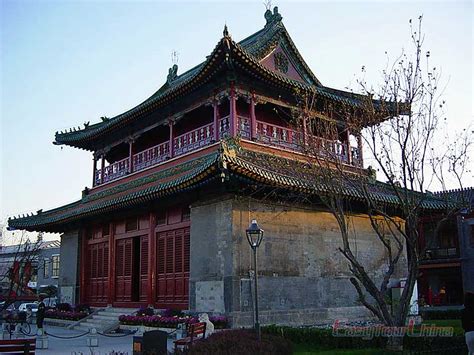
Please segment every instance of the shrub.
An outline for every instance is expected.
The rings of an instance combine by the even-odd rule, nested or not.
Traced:
[[[304,328],[298,328],[275,326],[268,326],[261,329],[265,333],[282,337],[296,344],[305,344],[319,348],[334,349],[355,349],[382,348],[386,347],[388,337],[378,336],[369,339],[365,339],[361,337],[337,337],[332,335],[332,329]],[[449,351],[459,351],[460,354],[466,348],[464,336],[455,336],[450,337],[406,336],[403,339],[403,345],[407,350],[414,351],[430,351],[434,350]]]
[[[291,342],[284,338],[268,334],[263,334],[260,343],[257,339],[255,332],[248,330],[227,330],[212,334],[209,338],[196,342],[190,349],[180,353],[191,354],[264,354],[275,354],[280,355],[292,354],[292,346]]]
[[[75,312],[84,313],[90,314],[91,312],[91,307],[89,305],[85,304],[77,304],[76,306],[75,304],[74,310]]]
[[[67,303],[59,303],[56,305],[56,309],[59,311],[64,311],[69,312],[73,310],[71,304]]]
[[[142,307],[144,308],[140,308],[136,313],[137,316],[152,316],[154,315],[154,311],[153,308],[148,308]]]
[[[211,316],[209,317],[210,321],[214,324],[215,329],[223,329],[228,328],[228,321],[227,317],[223,316]]]
[[[424,321],[425,320],[436,320],[455,319],[461,319],[461,310],[435,310],[425,309],[420,312],[420,313]]]
[[[119,318],[120,323],[126,325],[142,325],[151,327],[172,328],[176,328],[179,323],[194,323],[198,321],[196,317],[165,317],[156,315],[152,316],[141,316],[125,315],[121,315]]]
[[[184,315],[184,314],[181,310],[168,308],[169,309],[165,309],[159,314],[164,317],[183,317]]]

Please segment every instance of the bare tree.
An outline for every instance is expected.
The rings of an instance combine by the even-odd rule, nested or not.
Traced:
[[[2,289],[3,303],[0,307],[0,312],[6,309],[20,296],[31,293],[28,284],[32,277],[34,272],[38,272],[38,256],[42,241],[41,235],[34,241],[30,241],[26,232],[22,231],[18,244],[2,248],[2,256],[0,259],[0,281],[2,285]]]
[[[430,52],[423,50],[422,16],[414,28],[410,19],[412,53],[403,52],[390,67],[383,71],[383,83],[378,89],[369,88],[364,80],[359,80],[358,84],[362,95],[356,96],[364,103],[356,108],[348,105],[328,106],[319,100],[315,92],[296,92],[300,105],[295,118],[295,125],[300,132],[301,149],[305,152],[307,163],[303,168],[293,167],[294,174],[302,179],[313,181],[321,201],[330,211],[338,222],[343,244],[339,249],[348,262],[351,275],[350,280],[357,292],[360,302],[385,324],[391,326],[401,326],[405,324],[410,308],[410,301],[419,271],[418,230],[421,216],[436,211],[441,223],[453,216],[458,210],[462,201],[450,201],[448,193],[445,200],[435,198],[427,191],[437,182],[444,189],[450,176],[462,188],[462,177],[468,170],[468,151],[472,144],[472,133],[467,129],[457,136],[455,144],[436,145],[435,141],[440,132],[444,102],[441,95],[439,70],[430,65]],[[353,213],[362,211],[369,216],[371,226],[384,250],[387,257],[386,266],[381,279],[375,279],[353,250],[350,227]],[[407,279],[396,308],[390,302],[390,281],[397,276]],[[370,167],[365,170],[360,166],[362,151],[352,148],[350,142],[355,136],[363,140],[365,149],[369,153],[375,168]],[[392,339],[390,345],[401,346],[400,339]],[[375,181],[376,172],[384,183]],[[353,196],[364,203],[354,203]]]

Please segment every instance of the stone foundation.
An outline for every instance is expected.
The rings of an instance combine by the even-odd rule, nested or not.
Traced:
[[[331,324],[336,320],[344,321],[365,320],[373,319],[370,313],[365,307],[359,306],[351,307],[323,308],[290,310],[263,311],[259,312],[259,320],[261,325],[272,325],[305,326],[325,324]],[[228,315],[232,328],[246,327],[250,327],[254,325],[253,312],[234,312]]]

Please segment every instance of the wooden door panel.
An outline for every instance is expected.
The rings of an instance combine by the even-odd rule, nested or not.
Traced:
[[[116,249],[116,288],[115,293],[116,301],[121,302],[130,302],[132,297],[132,280],[131,276],[132,272],[133,252],[133,241],[131,237],[126,239],[121,239],[117,240]]]
[[[108,256],[109,252],[108,247],[108,242],[100,243],[89,244],[87,247],[87,271],[86,286],[87,288],[86,292],[87,302],[92,304],[99,303],[103,303],[107,301],[108,281]]]
[[[188,304],[189,260],[189,246],[190,228],[186,227],[173,230],[157,233],[156,253],[157,273],[157,302],[159,307],[175,307],[186,308]]]

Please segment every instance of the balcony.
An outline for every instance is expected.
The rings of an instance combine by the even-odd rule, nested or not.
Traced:
[[[147,149],[132,155],[131,162],[128,157],[110,164],[102,169],[95,169],[94,180],[95,186],[104,184],[118,179],[129,174],[157,165],[171,158],[181,156],[211,144],[215,142],[215,123],[209,123],[173,138],[173,147],[170,151],[170,142],[166,141]],[[250,119],[242,116],[237,116],[237,131],[243,139],[259,142],[282,149],[298,152],[303,152],[302,145],[304,141],[301,133],[288,127],[284,127],[257,120],[256,125],[256,136],[251,138]],[[354,166],[361,166],[361,157],[358,147],[350,147],[349,155],[347,145],[337,141],[333,141],[314,136],[306,137],[313,150],[317,151],[319,156],[330,158],[338,158],[345,163]],[[230,115],[219,119],[217,126],[219,139],[230,136]]]

